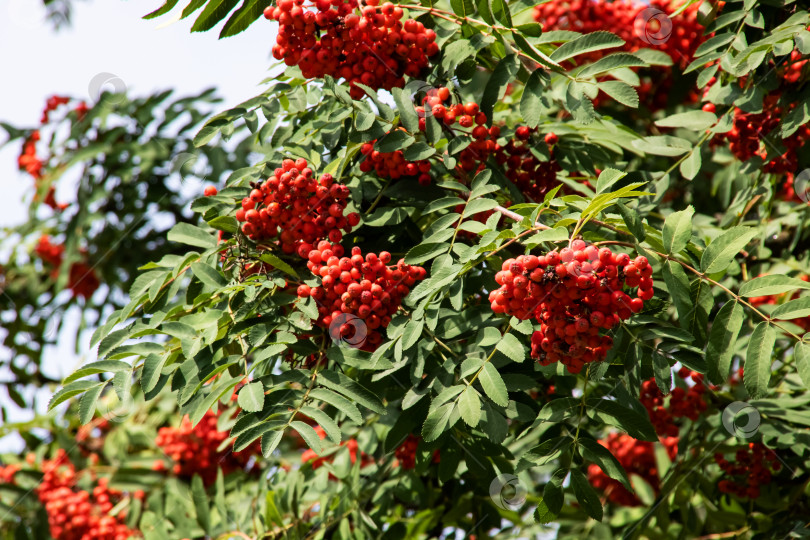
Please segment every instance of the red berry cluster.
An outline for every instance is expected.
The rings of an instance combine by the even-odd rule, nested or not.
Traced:
[[[487,119],[485,114],[479,111],[479,105],[473,102],[465,104],[450,104],[451,92],[446,86],[428,90],[422,100],[422,105],[416,107],[420,131],[426,131],[426,116],[433,116],[447,128],[472,137],[471,143],[459,153],[457,168],[467,173],[482,169],[491,154],[499,148],[496,141],[500,134],[500,129],[497,125],[490,128],[485,127]],[[382,153],[373,150],[375,140],[362,146],[361,151],[366,158],[361,164],[361,171],[366,172],[373,170],[380,176],[394,178],[419,175],[418,180],[421,185],[428,185],[431,179],[429,175],[430,167],[429,161],[408,162],[401,151]],[[450,128],[456,124],[459,128]]]
[[[133,536],[141,536],[137,531],[129,529],[123,522],[126,516],[126,511],[118,512],[116,516],[109,515],[110,510],[122,499],[122,492],[109,488],[107,478],[100,478],[91,492],[76,489],[77,472],[74,466],[68,460],[64,450],[60,449],[54,459],[43,462],[43,480],[37,488],[38,499],[44,504],[47,513],[51,536],[56,540],[126,540]]]
[[[103,443],[107,432],[113,427],[108,420],[104,418],[95,418],[89,423],[79,427],[76,434],[76,441],[82,445],[85,443]],[[86,447],[81,446],[83,453]]]
[[[172,473],[178,476],[188,478],[198,473],[207,486],[215,481],[218,469],[222,469],[224,474],[247,469],[253,456],[261,452],[258,441],[239,452],[231,452],[230,447],[222,448],[223,443],[230,438],[229,433],[216,429],[220,414],[209,410],[197,425],[193,426],[188,416],[184,417],[179,427],[164,427],[159,429],[155,443],[173,460]],[[165,470],[165,462],[156,461],[152,467],[156,470]]]
[[[268,7],[264,13],[267,19],[279,21],[280,27],[272,55],[278,60],[283,60],[289,66],[298,65],[305,78],[323,78],[326,74],[350,82],[352,98],[359,99],[365,94],[355,83],[360,83],[375,89],[389,89],[404,86],[404,76],[417,77],[428,65],[428,58],[439,52],[434,31],[425,28],[423,24],[411,19],[403,20],[403,9],[389,2],[378,7],[378,0],[366,0],[360,9],[358,0],[315,0],[314,5],[317,11],[304,10],[304,0],[279,0],[276,7]]]
[[[68,104],[72,98],[59,96],[54,95],[48,98],[40,120],[41,124],[47,124],[49,121],[49,113],[55,110],[62,105]]]
[[[100,281],[96,275],[94,269],[84,261],[73,262],[69,269],[68,281],[67,286],[73,292],[74,296],[81,296],[85,298],[90,298],[100,285]],[[59,244],[53,244],[49,236],[42,235],[35,249],[35,253],[48,264],[54,267],[51,272],[51,278],[56,279],[63,260],[64,250],[64,246]]]
[[[425,186],[430,184],[431,178],[429,174],[431,168],[430,161],[422,160],[415,162],[410,162],[405,159],[402,150],[391,152],[380,152],[374,149],[375,140],[362,145],[361,152],[366,158],[360,163],[360,171],[367,172],[375,171],[379,177],[397,179],[403,177],[409,177],[418,176],[419,184]]]
[[[451,94],[448,88],[444,87],[429,90],[422,101],[422,105],[415,109],[420,120],[419,127],[421,131],[426,131],[426,117],[431,115],[448,127],[456,124],[460,127],[466,129],[483,126],[487,123],[487,116],[479,110],[479,105],[474,102],[450,104],[444,104],[451,100]],[[479,129],[474,136],[477,139],[486,139],[488,134]]]
[[[543,25],[544,30],[568,30],[584,33],[606,30],[613,32],[625,41],[622,49],[631,52],[646,48],[654,48],[668,54],[675,64],[684,68],[690,63],[697,47],[704,41],[703,28],[697,21],[698,5],[694,4],[675,17],[668,16],[684,2],[675,0],[654,0],[647,2],[636,0],[552,0],[534,7],[534,19]],[[607,51],[598,51],[576,57],[579,62],[583,57],[594,60],[616,50],[611,49]],[[651,7],[665,15],[656,15],[654,11],[644,12]]]
[[[431,115],[444,124],[447,128],[472,137],[472,142],[457,155],[458,162],[457,169],[465,173],[470,173],[481,170],[490,156],[500,148],[497,142],[500,132],[500,126],[486,127],[487,119],[486,115],[479,110],[479,105],[474,102],[450,104],[451,94],[449,89],[444,86],[428,91],[421,106],[416,107],[416,111],[419,118],[419,127],[422,132],[426,130],[426,116]]]
[[[504,147],[499,147],[496,153],[496,161],[504,167],[505,174],[530,201],[542,201],[546,194],[560,183],[557,179],[557,173],[562,170],[556,160],[542,161],[531,152],[531,145],[528,141],[536,130],[520,125],[515,132],[516,139],[509,141]],[[559,139],[554,133],[550,133],[545,136],[545,143],[552,149]]]
[[[37,154],[36,144],[41,139],[40,130],[34,130],[24,141],[18,161],[19,169],[31,175],[35,181],[35,185],[39,190],[39,184],[43,177],[44,161]],[[71,100],[67,97],[51,96],[47,101],[41,117],[41,124],[45,126],[50,120],[50,113],[62,105],[68,104]],[[68,207],[67,203],[57,203],[55,199],[55,186],[49,186],[43,202],[54,210],[61,211]],[[75,110],[80,121],[89,109],[84,102],[80,102]],[[34,200],[39,199],[37,194]]]
[[[53,244],[49,236],[45,235],[41,236],[35,249],[35,253],[44,261],[53,266],[57,267],[61,266],[64,254],[64,246],[59,244]]]
[[[707,388],[704,383],[704,376],[683,366],[678,372],[678,376],[685,380],[690,379],[695,383],[687,389],[680,387],[674,388],[669,397],[668,405],[665,405],[665,398],[654,379],[644,381],[641,386],[640,400],[648,412],[649,417],[657,432],[661,436],[678,437],[679,427],[674,423],[676,419],[687,417],[694,422],[706,409],[708,405],[704,398]]]
[[[39,180],[42,176],[43,162],[37,157],[36,148],[36,144],[41,138],[39,130],[34,130],[23,143],[22,151],[18,159],[18,168]]]
[[[9,464],[11,465],[4,466],[0,465],[0,485],[15,485],[15,474],[21,470],[21,466],[17,464]]]
[[[627,434],[611,433],[608,438],[598,442],[613,454],[628,474],[635,474],[644,479],[652,488],[657,495],[660,490],[660,483],[655,455],[655,447],[653,442],[636,440]],[[618,505],[631,507],[640,505],[641,501],[618,481],[611,478],[603,472],[597,464],[589,464],[588,469],[588,479],[593,487],[603,492],[609,501]],[[667,438],[661,440],[670,458],[674,459],[677,454],[678,438]]]
[[[721,453],[715,454],[715,461],[725,473],[734,478],[721,480],[718,485],[718,489],[723,493],[733,494],[741,498],[759,498],[761,486],[771,483],[773,474],[781,470],[781,465],[777,454],[760,443],[752,443],[746,448],[741,448],[736,451],[734,462],[728,462]]]
[[[614,254],[607,246],[600,249],[581,240],[574,240],[570,247],[541,256],[525,255],[505,261],[495,278],[500,287],[490,293],[489,298],[493,312],[513,315],[521,319],[535,318],[542,326],[531,337],[531,353],[543,366],[560,360],[571,373],[579,373],[585,364],[603,359],[612,345],[612,338],[600,334],[600,330],[609,330],[619,322],[642,310],[644,301],[653,297],[652,269],[645,257],[641,256],[632,261],[627,254]],[[638,287],[637,298],[632,298],[623,290],[625,286]]]
[[[500,126],[486,127],[487,118],[475,102],[450,104],[451,92],[446,86],[429,90],[422,100],[422,105],[416,107],[420,131],[426,131],[426,116],[433,116],[447,128],[472,138],[472,142],[457,155],[457,171],[464,177],[483,169],[490,157],[494,155],[498,163],[505,167],[505,173],[531,201],[540,199],[553,187],[557,185],[556,173],[562,170],[556,161],[542,161],[533,155],[527,142],[535,131],[525,126],[518,126],[515,131],[515,138],[502,147],[497,141],[501,134]],[[401,151],[385,153],[374,150],[375,140],[362,145],[361,152],[366,157],[359,166],[363,172],[375,171],[378,176],[394,178],[418,175],[420,185],[427,185],[431,182],[429,161],[408,162]],[[559,140],[554,133],[548,133],[544,141],[552,148]]]
[[[296,160],[284,159],[281,168],[277,168],[269,179],[260,184],[254,184],[249,196],[242,199],[241,208],[236,211],[236,219],[242,223],[241,231],[256,242],[278,237],[282,251],[289,254],[296,252],[302,257],[306,257],[314,244],[326,238],[336,243],[342,239],[344,231],[348,233],[360,222],[358,213],[344,214],[350,190],[344,185],[335,182],[330,174],[324,174],[318,180],[305,160],[300,158]]]
[[[692,61],[694,52],[704,40],[703,29],[697,20],[698,4],[693,4],[677,16],[671,17],[667,14],[672,13],[681,2],[669,0],[654,0],[648,3],[638,0],[552,0],[534,7],[534,19],[543,25],[544,30],[568,30],[584,33],[607,30],[617,34],[625,41],[623,51],[632,52],[645,48],[652,48],[668,54],[676,65],[683,69]],[[637,90],[641,102],[655,111],[666,106],[668,94],[673,82],[669,67],[655,66],[644,70],[645,75]],[[577,62],[594,61],[617,49],[587,53],[577,57]],[[698,96],[693,91],[688,97],[688,101],[695,101]],[[596,106],[606,97],[601,93],[595,101]]]
[[[395,266],[387,266],[391,261],[391,254],[384,251],[379,254],[370,253],[363,257],[360,247],[352,247],[351,257],[343,257],[343,248],[323,241],[309,253],[307,267],[317,276],[321,277],[321,286],[313,288],[303,284],[298,287],[297,294],[303,298],[311,296],[318,302],[319,317],[317,324],[325,328],[330,328],[330,332],[365,350],[374,350],[383,339],[378,329],[387,327],[393,315],[412,286],[426,277],[425,268],[405,264],[401,258]],[[357,319],[362,319],[361,325]]]
[[[808,60],[798,49],[793,49],[790,54],[787,63],[783,65],[779,62],[771,60],[770,65],[775,69],[778,76],[787,83],[791,84],[795,84],[801,80],[807,65]]]
[[[793,84],[799,82],[802,77],[806,64],[807,66],[808,60],[800,51],[794,49],[791,53],[788,63],[781,69],[779,71],[780,76],[787,82]]]
[[[777,295],[750,297],[749,302],[755,307],[767,304],[768,305],[777,305],[799,297],[800,291],[791,292],[793,293],[788,292]],[[799,326],[806,330],[810,330],[810,316],[790,320],[790,322]],[[797,278],[806,282],[810,282],[810,276],[806,275],[801,275]],[[768,274],[760,274],[760,276],[766,275]]]
[[[789,172],[785,174],[785,178],[780,190],[779,197],[783,200],[801,204],[808,204],[806,191],[800,195],[795,190],[795,175]]]
[[[416,462],[416,452],[419,444],[422,439],[420,436],[409,434],[405,440],[395,451],[395,455],[397,462],[397,464],[405,470],[411,470],[415,468]],[[440,450],[436,449],[433,454],[432,463],[440,463]]]
[[[470,145],[459,153],[457,169],[464,173],[471,173],[482,170],[490,156],[494,155],[497,162],[505,168],[505,174],[529,200],[540,200],[550,189],[558,184],[556,173],[562,170],[556,161],[542,161],[531,153],[528,141],[536,131],[525,126],[518,126],[515,130],[515,139],[511,140],[503,147],[497,141],[501,133],[499,125],[486,128],[487,117],[479,110],[479,105],[473,102],[445,106],[443,102],[447,101],[450,96],[449,89],[442,87],[429,93],[424,99],[424,106],[416,109],[420,117],[420,129],[425,130],[424,117],[428,112],[448,126],[452,126],[456,123],[463,128],[471,128],[469,134],[473,139]],[[558,137],[550,132],[545,138],[545,143],[552,147],[557,143]]]
[[[35,187],[39,190],[39,185],[44,176],[43,172],[44,162],[37,154],[36,144],[41,138],[39,130],[34,130],[24,142],[21,154],[18,158],[18,165],[19,169],[27,173],[35,179]],[[57,203],[55,197],[55,186],[49,186],[43,201],[46,205],[57,211],[62,211],[68,207],[68,203]],[[40,195],[36,194],[34,200],[37,200]]]
[[[762,113],[747,113],[738,108],[736,109],[732,128],[728,133],[716,135],[712,141],[713,146],[728,142],[728,149],[741,161],[746,161],[756,156],[765,160],[764,171],[775,174],[791,174],[799,168],[798,152],[810,138],[810,126],[804,125],[788,138],[783,139],[778,135],[781,116],[789,111],[779,105],[779,95],[774,93],[765,97]],[[772,156],[773,146],[765,141],[770,137],[774,137],[774,142],[779,141],[787,149],[780,155]],[[793,108],[796,104],[790,104],[787,109]]]
[[[360,454],[361,468],[371,464],[375,461],[359,449],[358,443],[354,438],[340,443],[340,446],[348,447],[351,464],[353,465],[357,462],[358,453]],[[331,462],[334,458],[334,454],[329,456],[321,457],[312,449],[308,449],[302,453],[301,459],[302,463],[312,462],[312,469],[315,470],[321,467],[326,461]],[[314,428],[321,440],[326,439],[326,434],[322,427],[316,425]]]

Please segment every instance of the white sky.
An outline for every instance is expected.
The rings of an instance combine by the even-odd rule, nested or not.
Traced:
[[[45,101],[51,94],[61,94],[90,99],[88,86],[95,75],[106,72],[119,76],[133,95],[146,95],[155,90],[175,88],[178,96],[195,93],[215,85],[225,100],[221,108],[227,108],[256,95],[271,63],[270,51],[275,39],[276,25],[262,19],[240,35],[222,40],[217,39],[220,25],[212,31],[193,34],[189,32],[194,17],[172,23],[186,1],[169,15],[148,21],[140,17],[162,5],[163,0],[118,1],[112,0],[79,0],[74,3],[73,25],[57,32],[46,22],[40,0],[3,0],[0,4],[0,120],[16,126],[32,127],[38,124]],[[31,178],[18,172],[15,161],[19,153],[19,143],[0,148],[0,227],[18,224],[26,217],[24,200],[32,186]],[[63,338],[59,346],[46,352],[46,373],[56,377],[68,375],[82,359],[73,353],[73,340]],[[17,411],[15,421],[31,418],[32,411]],[[11,441],[0,439],[0,452]],[[5,140],[0,130],[0,145]],[[86,343],[80,349],[87,351]]]

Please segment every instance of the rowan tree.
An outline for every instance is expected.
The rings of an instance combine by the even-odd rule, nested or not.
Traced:
[[[502,0],[401,4],[371,0],[194,1],[180,15],[195,18],[192,29],[230,37],[257,23],[267,28],[268,48],[277,62],[262,94],[228,110],[207,113],[212,93],[170,102],[168,92],[139,99],[108,91],[91,104],[53,97],[38,130],[3,127],[21,146],[20,167],[34,178],[29,222],[15,230],[2,284],[16,314],[5,341],[16,380],[6,390],[21,407],[27,405],[17,386],[53,383],[35,375],[49,315],[28,315],[74,304],[89,319],[95,356],[56,387],[47,414],[12,428],[23,436],[29,454],[5,457],[0,473],[1,530],[9,538],[440,538],[481,537],[766,538],[807,536],[810,355],[808,240],[808,12],[796,3],[551,0],[542,4]],[[75,200],[58,201],[54,189],[75,165],[84,170]],[[158,18],[181,6],[171,0],[145,17]],[[68,133],[47,128],[57,118],[69,125]]]

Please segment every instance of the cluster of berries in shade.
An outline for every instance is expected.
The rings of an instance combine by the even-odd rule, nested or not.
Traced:
[[[667,402],[653,378],[645,381],[641,384],[640,400],[671,460],[677,455],[679,429],[675,422],[682,417],[695,421],[707,408],[705,393],[709,389],[705,384],[703,375],[682,366],[676,374],[685,381],[691,380],[693,384],[686,389],[676,386],[672,391]],[[653,443],[635,439],[628,435],[613,433],[605,440],[600,441],[617,459],[628,474],[635,474],[643,478],[653,489],[657,495],[660,487]],[[609,477],[597,465],[591,464],[588,470],[589,480],[594,487],[604,492],[610,502],[624,506],[637,506],[641,504],[640,500],[617,481]]]
[[[403,442],[395,451],[395,456],[396,460],[395,466],[399,466],[404,470],[411,470],[415,468],[416,464],[416,454],[419,444],[422,439],[420,436],[409,434]],[[433,454],[431,462],[436,463],[440,462],[440,450],[436,449]]]
[[[483,168],[487,160],[499,147],[496,141],[500,135],[500,126],[486,127],[487,118],[475,102],[450,104],[451,92],[446,86],[428,90],[422,100],[422,105],[416,107],[420,131],[425,132],[427,128],[427,117],[432,116],[448,129],[470,136],[473,141],[459,153],[457,169],[469,173]],[[418,176],[418,180],[421,185],[427,185],[431,182],[429,161],[425,160],[410,162],[406,160],[402,151],[382,152],[374,150],[374,140],[360,148],[365,158],[360,167],[363,172],[375,171],[378,176],[396,179],[401,177]]]
[[[80,296],[86,298],[91,297],[101,284],[93,269],[87,262],[79,261],[70,265],[67,286],[75,296]],[[35,249],[36,255],[49,265],[53,267],[51,273],[52,279],[56,279],[64,257],[64,246],[60,244],[54,244],[48,235],[41,236]]]
[[[788,292],[776,295],[750,297],[749,302],[756,307],[763,305],[774,305],[781,304],[799,297],[800,291],[798,290],[794,292]],[[810,316],[798,318],[790,320],[790,322],[799,326],[808,331],[810,331]],[[797,278],[810,283],[810,276],[802,275]],[[768,275],[766,274],[761,274],[760,277],[763,275]]]
[[[78,444],[78,448],[83,455],[87,456],[92,460],[97,460],[98,458],[96,451],[101,450],[106,439],[106,434],[111,430],[112,426],[107,419],[98,417],[93,419],[90,423],[82,425],[78,428],[75,439]]]
[[[373,459],[360,450],[356,439],[350,439],[340,443],[340,447],[344,446],[348,449],[351,464],[354,465],[359,457],[361,462],[361,468],[373,463]],[[311,462],[313,471],[319,468],[325,463],[334,461],[334,454],[328,456],[320,457],[313,449],[307,449],[301,456],[302,463],[306,463]],[[314,426],[314,429],[322,441],[325,440],[326,436],[325,430],[319,426]]]
[[[516,140],[511,140],[503,147],[498,146],[495,156],[496,161],[504,167],[505,176],[531,201],[541,201],[550,190],[560,184],[556,174],[563,170],[553,156],[553,149],[558,141],[557,135],[553,133],[546,134],[543,141],[549,146],[552,157],[549,161],[542,161],[530,151],[532,146],[529,141],[536,130],[520,125],[515,131]],[[561,191],[566,192],[564,185]]]
[[[458,162],[456,169],[462,176],[480,171],[484,168],[489,157],[500,150],[500,146],[497,141],[501,134],[501,128],[496,125],[486,128],[487,117],[480,109],[479,105],[474,102],[450,104],[451,92],[447,87],[440,87],[428,91],[423,99],[422,105],[415,108],[419,119],[419,131],[426,131],[427,116],[431,116],[441,123],[448,129],[471,137],[473,141],[456,156]]]
[[[349,233],[361,220],[357,212],[344,215],[350,190],[344,185],[336,182],[330,174],[324,174],[318,180],[305,160],[300,158],[296,160],[286,159],[269,179],[262,183],[253,184],[251,193],[242,200],[241,207],[236,213],[236,219],[242,223],[241,229],[244,234],[256,242],[260,242],[277,238],[283,252],[290,254],[296,252],[302,257],[306,257],[314,244],[327,238],[332,242],[340,242],[344,232]]]
[[[779,134],[780,118],[789,111],[779,104],[779,93],[772,93],[765,97],[762,113],[747,113],[738,108],[735,109],[732,128],[726,133],[716,135],[712,140],[712,145],[728,144],[728,148],[738,160],[743,161],[758,157],[764,161],[764,171],[773,174],[786,174],[792,182],[793,173],[799,168],[798,153],[810,138],[810,126],[804,125],[789,137],[782,139]],[[776,145],[784,145],[785,151],[778,155],[773,155]],[[704,109],[714,113],[714,104],[707,104]],[[793,108],[794,104],[787,108]]]
[[[610,336],[600,334],[643,309],[644,301],[651,299],[653,295],[652,269],[646,257],[640,256],[633,260],[626,254],[612,252],[608,247],[598,248],[581,240],[574,240],[569,247],[540,256],[522,255],[504,262],[495,279],[500,287],[490,292],[489,299],[494,312],[512,315],[520,319],[535,318],[542,326],[531,337],[531,355],[544,366],[560,360],[571,373],[579,373],[585,364],[603,360],[613,343]],[[632,288],[638,287],[635,299],[623,291],[625,286]]]
[[[796,189],[795,175],[792,173],[786,173],[779,195],[781,199],[795,203],[802,204],[810,204],[810,193],[806,184],[801,188],[802,192],[797,194]]]
[[[781,470],[781,464],[777,454],[760,443],[751,442],[748,447],[737,449],[733,463],[729,461],[720,453],[714,454],[715,461],[730,478],[725,478],[718,483],[718,489],[723,493],[732,494],[742,498],[754,499],[760,497],[760,487],[771,483],[773,474]]]
[[[645,380],[641,386],[640,400],[647,411],[650,419],[659,436],[667,436],[674,437],[678,436],[679,429],[674,420],[681,418],[688,418],[694,422],[707,408],[708,404],[704,397],[707,390],[703,375],[683,367],[678,372],[678,376],[684,380],[690,379],[695,383],[686,389],[676,386],[670,394],[668,404],[665,404],[665,398],[654,379]]]
[[[652,488],[656,495],[660,492],[660,482],[655,455],[655,443],[647,441],[641,441],[623,433],[611,433],[608,438],[598,442],[613,454],[627,473],[639,476]],[[636,495],[629,491],[618,481],[609,477],[597,464],[589,464],[588,469],[588,480],[594,488],[603,492],[608,501],[618,505],[630,507],[639,506],[641,502]],[[674,459],[677,454],[678,438],[668,437],[661,440],[670,459]]]
[[[422,267],[407,265],[401,258],[395,266],[390,266],[391,254],[387,252],[369,253],[364,257],[359,247],[353,247],[349,257],[343,256],[344,251],[342,246],[323,241],[307,254],[307,267],[321,279],[321,286],[312,288],[302,283],[297,290],[298,296],[304,298],[311,296],[317,301],[319,313],[318,325],[329,330],[333,337],[364,350],[374,350],[383,339],[379,329],[387,327],[399,306],[414,284],[426,278],[426,270]]]
[[[469,136],[471,140],[470,144],[458,153],[456,170],[464,177],[484,169],[489,158],[494,156],[497,162],[504,167],[506,177],[512,181],[525,196],[532,200],[539,200],[552,188],[558,184],[556,174],[562,169],[554,159],[544,162],[531,153],[529,140],[536,131],[525,126],[518,126],[515,130],[514,139],[508,141],[504,147],[497,142],[502,133],[499,126],[486,127],[487,118],[475,102],[450,104],[452,94],[446,86],[428,90],[422,100],[422,105],[416,107],[420,131],[426,131],[426,118],[432,116],[449,130]],[[405,157],[403,151],[383,152],[374,149],[375,140],[361,146],[361,153],[366,157],[359,166],[364,173],[373,171],[380,177],[396,179],[402,177],[416,177],[421,185],[428,185],[431,181],[429,160],[410,162]],[[552,132],[545,136],[545,143],[552,149],[559,138]]]
[[[68,459],[64,450],[59,449],[54,459],[43,462],[42,466],[43,478],[36,490],[40,502],[45,506],[51,536],[56,540],[126,540],[131,537],[140,535],[138,531],[130,529],[125,525],[126,511],[122,510],[114,516],[109,513],[124,496],[122,492],[110,488],[106,478],[99,478],[91,492],[77,488],[78,473],[75,467]],[[138,491],[137,496],[143,497],[143,493]]]
[[[198,424],[193,426],[188,416],[184,417],[179,427],[162,427],[158,432],[156,443],[172,461],[171,471],[174,475],[185,478],[190,478],[195,474],[200,475],[205,485],[211,485],[216,479],[218,468],[226,475],[237,470],[248,470],[252,464],[252,458],[261,452],[259,441],[238,452],[231,452],[231,444],[226,442],[230,437],[229,432],[217,430],[217,426],[221,412],[216,413],[208,410]],[[156,460],[153,465],[153,469],[159,471],[165,470],[167,466],[163,460]]]
[[[272,55],[278,60],[282,60],[289,66],[298,65],[305,78],[321,78],[327,75],[350,82],[350,93],[355,100],[361,98],[365,93],[355,82],[376,89],[389,89],[404,86],[404,76],[418,77],[429,64],[429,58],[439,52],[435,32],[416,20],[408,19],[403,21],[404,9],[389,2],[379,5],[378,0],[366,0],[361,7],[358,0],[314,0],[315,11],[304,9],[304,0],[279,0],[276,7],[269,7],[263,12],[267,19],[278,21],[280,26]]]
[[[33,177],[37,190],[44,176],[43,171],[45,162],[37,154],[36,144],[41,140],[40,130],[34,130],[23,142],[22,151],[18,158],[18,168]],[[61,106],[70,103],[71,98],[60,96],[50,96],[47,101],[40,120],[43,126],[50,122],[50,114]],[[58,203],[55,199],[55,186],[49,186],[44,198],[43,203],[55,210],[61,211],[69,206],[65,203]],[[82,101],[74,109],[77,115],[79,122],[89,110],[86,103]]]
[[[404,470],[411,470],[415,468],[416,462],[416,451],[421,440],[420,436],[409,434],[400,446],[398,446],[394,453],[396,460],[393,466],[400,467]],[[363,452],[359,448],[357,440],[352,438],[340,443],[341,447],[346,447],[349,451],[350,462],[354,466],[359,457],[361,469],[374,463],[374,459]],[[334,454],[321,457],[312,449],[306,449],[302,454],[301,463],[311,463],[312,469],[316,470],[326,463],[330,463],[336,458]],[[327,436],[323,428],[317,425],[313,428],[321,440],[325,440]],[[440,454],[438,449],[434,452],[432,460],[437,464],[440,460]],[[303,438],[300,442],[303,444]]]
[[[18,158],[18,166],[20,170],[25,172],[34,178],[36,190],[39,190],[39,185],[44,177],[44,160],[37,155],[37,150],[36,146],[41,137],[39,130],[34,130],[24,141],[21,154]],[[68,207],[68,203],[57,203],[55,196],[56,186],[50,185],[42,202],[54,210],[63,211]],[[35,201],[39,196],[38,192],[35,196]]]
[[[783,80],[789,83],[794,84],[800,81],[807,65],[809,60],[798,50],[794,49],[791,53],[787,64],[779,70],[779,74]]]
[[[648,3],[637,0],[553,0],[534,7],[534,19],[543,25],[544,31],[555,30],[568,30],[582,33],[609,30],[624,40],[623,50],[631,52],[646,48],[654,48],[668,54],[675,64],[685,67],[691,62],[694,52],[704,39],[702,26],[697,22],[698,6],[692,5],[674,18],[667,14],[675,11],[682,2],[669,0],[654,0]],[[616,50],[611,48],[609,51],[597,51],[578,56],[578,60],[584,57],[595,60]],[[656,17],[654,12],[650,11],[647,17],[642,12],[649,7],[665,13]],[[667,27],[671,27],[671,33],[667,33]]]
[[[698,4],[693,4],[676,16],[669,16],[684,2],[676,0],[654,0],[647,2],[640,0],[552,0],[534,7],[534,19],[543,25],[544,31],[565,30],[587,33],[608,30],[618,35],[625,43],[620,49],[631,53],[640,49],[649,48],[668,54],[675,65],[683,69],[690,63],[697,48],[706,38],[703,34],[703,27],[697,22]],[[637,88],[640,101],[655,111],[666,106],[668,90],[673,87],[673,78],[669,66],[654,66],[644,69],[641,85]],[[577,63],[594,61],[617,50],[612,49],[577,55]],[[699,96],[693,91],[688,97],[688,101],[695,101]],[[603,97],[601,93],[595,104]]]

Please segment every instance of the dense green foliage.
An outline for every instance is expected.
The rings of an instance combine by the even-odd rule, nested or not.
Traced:
[[[137,99],[109,92],[47,142],[49,158],[27,223],[6,235],[12,255],[4,264],[3,289],[15,306],[2,312],[15,385],[48,384],[37,372],[50,318],[75,304],[92,327],[97,357],[62,382],[50,403],[51,413],[11,429],[23,433],[31,460],[8,456],[22,470],[0,486],[0,530],[9,538],[49,538],[39,483],[57,448],[65,449],[76,469],[106,477],[121,494],[113,514],[146,538],[404,538],[485,537],[764,538],[808,536],[810,359],[808,257],[807,123],[810,111],[805,63],[810,49],[810,14],[792,2],[690,2],[667,20],[701,26],[704,34],[678,57],[678,43],[615,35],[609,27],[583,34],[547,23],[526,2],[452,0],[401,7],[435,34],[439,50],[423,73],[390,90],[307,74],[307,65],[281,67],[261,95],[206,120],[212,93],[171,102],[168,93]],[[636,271],[649,261],[655,293],[622,316],[616,289],[646,289],[635,280],[548,265],[549,291],[519,317],[519,305],[492,309],[523,268],[509,266],[521,255],[559,253],[579,242],[628,254]],[[304,160],[321,186],[346,185],[346,197],[313,188],[279,226],[297,239],[323,199],[346,202],[332,218],[356,212],[361,220],[330,241],[368,257],[335,272],[317,274],[324,246],[294,244],[273,227],[260,234],[283,174],[298,166],[284,160]],[[574,369],[548,359],[540,344],[563,293],[602,286],[617,316],[596,333],[610,336],[605,358]],[[226,20],[220,36],[237,34],[259,18],[268,1],[193,0],[182,13],[197,16],[192,31],[207,31]],[[386,322],[382,307],[367,316],[346,286],[328,306],[312,290],[359,282],[376,272],[387,293],[406,283]],[[446,89],[448,103],[473,103],[487,132],[480,136],[421,107]],[[429,179],[370,167],[373,151],[429,164]],[[42,206],[50,182],[65,182],[79,166],[77,196],[61,213]],[[103,287],[87,297],[70,293],[70,264],[90,262]],[[169,439],[200,429],[219,432],[209,452],[174,453]],[[573,294],[559,325],[597,327],[589,301]],[[43,233],[65,245],[60,274],[54,278],[34,246]],[[426,277],[408,282],[406,265],[425,267]],[[385,251],[393,258],[388,268],[369,269]],[[179,3],[171,0],[147,17],[163,16]],[[193,177],[219,189],[204,196],[201,183],[180,180]],[[95,480],[87,473],[74,487],[88,490]],[[5,126],[14,141],[31,134]],[[569,341],[562,356],[581,358]],[[24,398],[8,385],[10,397],[24,407]],[[500,149],[476,146],[490,136]],[[349,319],[332,315],[342,301]]]

